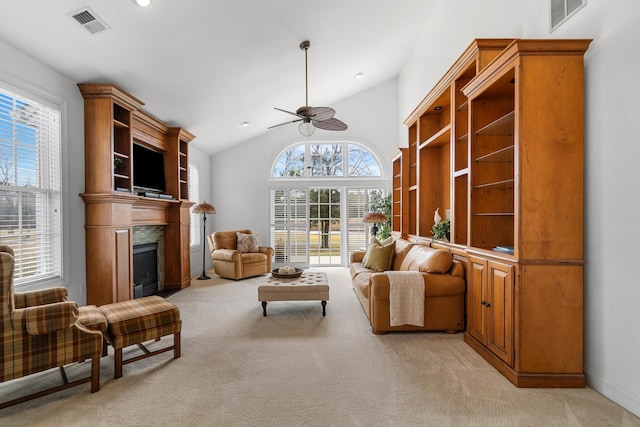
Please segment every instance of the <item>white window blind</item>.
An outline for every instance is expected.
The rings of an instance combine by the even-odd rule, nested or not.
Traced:
[[[196,203],[190,208],[190,246],[199,246],[201,243],[201,235],[200,226],[201,220],[199,215],[193,213],[193,207],[200,201],[199,190],[199,171],[198,166],[192,163],[189,163],[188,168],[188,191],[190,196],[190,200]]]
[[[15,252],[15,286],[61,276],[62,253],[61,242],[61,225],[60,114],[59,109],[11,92],[0,87],[0,244],[11,246]]]

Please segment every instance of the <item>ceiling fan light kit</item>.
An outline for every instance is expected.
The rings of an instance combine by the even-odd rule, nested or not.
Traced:
[[[309,106],[308,97],[308,77],[307,54],[310,43],[308,40],[301,42],[299,48],[305,52],[305,105],[297,109],[295,113],[290,111],[274,107],[275,109],[298,117],[297,119],[272,126],[267,129],[270,129],[281,126],[286,124],[300,122],[298,129],[301,135],[308,137],[314,133],[316,128],[334,131],[342,131],[347,129],[348,127],[345,123],[335,118],[335,110],[329,107],[313,107]]]

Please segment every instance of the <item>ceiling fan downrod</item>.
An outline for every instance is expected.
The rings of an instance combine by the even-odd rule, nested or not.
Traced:
[[[300,44],[300,50],[304,50],[305,56],[305,106],[309,106],[308,99],[308,64],[307,55],[308,49],[310,46],[310,41],[306,40]]]

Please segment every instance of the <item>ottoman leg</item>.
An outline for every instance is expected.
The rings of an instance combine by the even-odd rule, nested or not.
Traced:
[[[322,302],[321,300],[322,308],[322,315],[325,316],[326,316],[326,304],[327,304],[325,300],[323,300]]]
[[[263,312],[263,317],[266,317],[267,315],[266,306],[267,308],[267,303],[266,301],[262,301],[261,304],[262,304]]]
[[[181,336],[180,332],[176,332],[174,335],[174,358],[180,358],[181,356]]]
[[[114,372],[115,370],[114,377],[116,379],[122,377],[122,365],[123,367],[122,358],[122,348],[114,348],[115,350],[114,358],[115,362],[114,367]]]

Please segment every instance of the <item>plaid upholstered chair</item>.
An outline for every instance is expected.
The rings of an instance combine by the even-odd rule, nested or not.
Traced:
[[[14,251],[9,247],[0,245],[0,283],[2,291],[0,298],[0,383],[57,367],[61,370],[64,384],[49,389],[0,404],[0,409],[80,384],[91,382],[91,392],[99,391],[100,358],[102,351],[103,336],[100,331],[87,329],[78,322],[78,305],[74,302],[66,301],[67,289],[60,287],[21,293],[15,293],[13,284],[14,266]],[[91,376],[68,383],[63,366],[71,363],[84,361],[91,358]]]
[[[215,273],[224,278],[232,279],[236,280],[270,273],[274,251],[273,247],[259,246],[257,235],[252,234],[251,230],[245,229],[243,230],[219,231],[207,236],[212,260]]]

